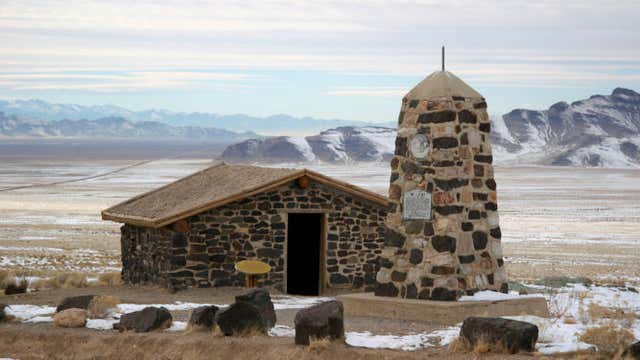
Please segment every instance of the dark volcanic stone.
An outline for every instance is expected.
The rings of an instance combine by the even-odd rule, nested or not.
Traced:
[[[477,120],[477,115],[472,112],[468,110],[463,110],[459,112],[458,113],[458,118],[460,123],[476,124]]]
[[[391,275],[391,280],[394,281],[398,282],[402,282],[406,279],[406,275],[407,275],[405,272],[393,271]]]
[[[440,287],[435,287],[431,292],[431,298],[432,300],[441,301],[456,301],[459,297],[460,294],[457,291],[444,288]]]
[[[496,183],[494,179],[489,179],[485,182],[487,186],[490,190],[496,190]]]
[[[488,241],[486,233],[480,231],[476,231],[472,233],[473,242],[475,250],[480,250],[485,249]]]
[[[349,278],[341,274],[337,273],[332,273],[329,280],[331,284],[335,284],[337,285],[342,284],[346,284],[350,283]]]
[[[479,211],[475,210],[470,210],[468,214],[468,218],[471,220],[476,220],[481,218],[481,215]]]
[[[501,231],[500,227],[497,227],[490,230],[490,235],[496,239],[501,239]]]
[[[406,291],[405,298],[410,299],[416,299],[418,295],[417,288],[414,283],[407,285]]]
[[[491,164],[493,159],[491,155],[475,155],[474,158],[474,160],[478,162]]]
[[[386,233],[385,234],[385,246],[402,247],[406,241],[406,237],[402,234],[392,229],[387,229]]]
[[[496,203],[488,202],[489,203],[485,203],[484,208],[485,206],[485,210],[496,211],[497,209],[497,205]]]
[[[431,273],[439,275],[449,275],[454,273],[454,268],[446,266],[436,266],[432,267]]]
[[[439,252],[444,252],[448,251],[454,253],[456,248],[456,239],[452,237],[444,235],[445,236],[434,236],[431,241],[434,249]]]
[[[621,355],[622,360],[623,359],[631,359],[640,360],[640,341],[630,345],[626,348],[625,349]]]
[[[473,255],[459,255],[458,257],[461,264],[469,264],[473,262],[475,258],[475,256]]]
[[[0,304],[0,322],[3,322],[6,318],[5,308],[8,306],[5,304]]]
[[[473,105],[474,109],[478,109],[487,108],[487,106],[486,102],[482,101],[484,102],[477,103]]]
[[[172,322],[172,316],[166,308],[162,307],[159,308],[155,307],[145,307],[143,310],[129,313],[122,315],[118,324],[114,324],[114,328],[121,331],[132,330],[136,332],[147,332],[159,329],[164,329],[170,327]]]
[[[266,335],[268,329],[266,323],[257,307],[254,306],[248,303],[241,302],[237,302],[224,309],[219,311],[216,316],[216,321],[221,330],[226,336],[239,335],[245,334],[252,331],[257,331]]]
[[[264,320],[267,327],[272,328],[276,323],[276,315],[273,304],[271,300],[269,292],[263,288],[256,288],[248,291],[235,297],[236,302],[243,302],[255,306],[260,312]]]
[[[434,138],[432,141],[432,145],[434,149],[443,149],[454,148],[458,146],[458,141],[456,138],[450,137],[441,137],[439,138]]]
[[[421,286],[424,287],[432,287],[434,284],[434,279],[432,278],[426,277],[422,277],[421,280]]]
[[[406,222],[405,223],[405,230],[407,234],[417,234],[421,232],[424,224],[425,223],[421,220],[411,220]]]
[[[439,206],[435,207],[435,211],[442,215],[446,215],[445,216],[453,214],[461,214],[464,208],[463,206],[453,205],[449,205],[447,206]]]
[[[399,292],[398,290],[393,283],[389,282],[390,283],[376,283],[375,289],[374,290],[374,294],[375,296],[396,297],[398,296]]]
[[[395,147],[395,155],[405,156],[408,150],[407,139],[406,137],[398,137],[396,138]]]
[[[454,178],[455,179],[450,179],[446,180],[442,179],[434,179],[436,186],[441,189],[444,191],[448,191],[464,186],[468,185],[468,179]]]
[[[257,253],[258,257],[263,258],[280,258],[282,255],[282,250],[273,248],[261,248],[257,250]]]
[[[342,303],[338,301],[329,301],[321,303],[299,311],[296,315],[294,320],[295,328],[295,343],[298,345],[309,345],[311,338],[316,339],[328,338],[332,340],[345,339],[344,328],[344,312]]]
[[[421,263],[423,259],[423,251],[419,249],[412,249],[410,253],[410,263],[414,264],[415,265]]]
[[[407,162],[403,162],[401,166],[402,171],[407,175],[410,176],[414,174],[418,171],[418,166],[414,163],[410,161],[405,161]]]
[[[522,351],[534,351],[538,336],[538,328],[533,324],[525,322],[500,318],[493,318],[471,317],[464,320],[463,324],[460,331],[460,335],[465,341],[474,346],[479,342],[489,343],[489,345],[497,345],[508,352],[513,354]]]
[[[485,132],[489,133],[490,131],[490,123],[480,123],[479,125],[479,129],[481,132]]]
[[[469,231],[473,231],[474,228],[473,223],[467,222],[463,222],[461,225],[461,229],[466,232]]]
[[[185,247],[187,246],[187,239],[185,235],[181,233],[175,233],[172,237],[172,247],[176,248]]]
[[[64,310],[72,308],[87,309],[91,301],[96,295],[81,295],[83,296],[68,297],[63,300],[56,308],[56,313]]]
[[[434,230],[432,222],[426,222],[424,228],[423,234],[426,236],[431,236],[434,234]]]
[[[219,308],[215,306],[211,305],[212,306],[203,306],[196,308],[192,310],[188,324],[191,329],[204,329],[211,330],[215,325],[215,316]]]
[[[433,123],[441,123],[454,121],[456,116],[456,112],[449,110],[440,111],[425,113],[419,115],[417,122],[422,124]]]
[[[20,285],[16,285],[18,284],[10,283],[12,284],[8,284],[4,290],[4,294],[6,295],[10,295],[26,293],[27,289],[27,285],[26,284]]]

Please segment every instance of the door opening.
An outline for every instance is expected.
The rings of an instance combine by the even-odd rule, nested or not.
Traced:
[[[287,242],[287,293],[291,294],[306,295],[320,295],[321,252],[323,219],[323,214],[313,213],[288,213],[288,219]]]

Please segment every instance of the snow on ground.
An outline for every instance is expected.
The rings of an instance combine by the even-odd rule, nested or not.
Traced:
[[[120,321],[117,319],[88,319],[86,325],[87,328],[99,330],[112,330],[113,328],[113,324],[117,323]]]
[[[181,331],[185,331],[187,327],[187,322],[183,321],[172,321],[172,324],[170,328],[166,329],[166,331],[174,332]]]
[[[274,305],[275,310],[292,309],[300,309],[304,308],[323,302],[330,301],[335,299],[331,297],[305,297],[282,295],[275,295],[271,298]]]
[[[515,292],[511,292],[508,294],[492,291],[480,291],[471,296],[462,296],[458,301],[494,301],[516,299],[520,299],[530,297],[545,297],[541,294],[521,295]]]
[[[31,319],[37,316],[46,315],[54,314],[56,307],[33,305],[10,305],[5,309],[5,313],[23,321]]]
[[[118,309],[121,313],[129,313],[142,310],[147,307],[163,307],[170,311],[180,311],[191,310],[203,306],[207,306],[214,305],[218,307],[223,307],[228,306],[223,304],[210,304],[200,303],[182,302],[178,301],[172,304],[135,304],[125,303],[117,305]]]

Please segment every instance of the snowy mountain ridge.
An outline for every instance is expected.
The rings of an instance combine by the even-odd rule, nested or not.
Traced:
[[[545,165],[626,168],[640,167],[640,95],[632,90],[617,88],[609,95],[595,95],[587,99],[570,103],[560,102],[543,111],[516,109],[502,116],[492,117],[492,144],[496,165]],[[302,162],[317,161],[335,163],[343,163],[353,161],[387,161],[393,156],[396,131],[392,128],[374,126],[360,127],[348,126],[325,130],[316,135],[304,137],[291,137],[283,136],[249,140],[229,146],[223,154],[223,160],[249,162]]]

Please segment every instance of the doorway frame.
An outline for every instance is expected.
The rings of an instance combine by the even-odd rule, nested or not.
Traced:
[[[288,294],[288,256],[289,214],[317,214],[321,215],[320,247],[320,262],[318,290],[318,294],[319,296],[324,294],[327,288],[326,284],[327,274],[327,268],[326,264],[327,256],[327,238],[328,216],[330,210],[316,209],[293,209],[280,212],[285,219],[285,232],[284,255],[284,272],[283,276],[284,290],[285,294]]]

